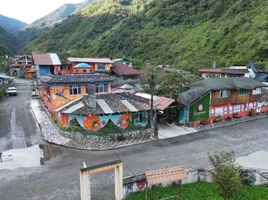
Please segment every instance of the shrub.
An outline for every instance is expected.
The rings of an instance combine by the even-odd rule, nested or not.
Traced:
[[[253,109],[251,109],[249,115],[251,116],[255,116],[256,115],[256,111]]]
[[[203,125],[208,125],[209,124],[208,120],[204,119],[200,121],[200,124]]]
[[[240,118],[242,117],[238,114],[240,113],[234,113],[233,116],[233,118]]]
[[[218,116],[214,119],[214,123],[217,123],[222,121],[222,118],[219,116]]]
[[[242,186],[239,170],[239,168],[235,162],[235,153],[232,151],[228,152],[224,152],[218,153],[212,154],[214,155],[209,154],[208,158],[213,167],[212,172],[211,170],[212,180],[216,187],[220,195],[225,199],[230,197],[235,193],[241,190]]]

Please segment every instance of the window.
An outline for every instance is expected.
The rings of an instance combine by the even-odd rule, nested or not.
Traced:
[[[146,123],[147,122],[146,117],[146,113],[144,112],[139,112],[137,113],[133,113],[133,117],[134,121],[135,124],[144,123]]]
[[[87,71],[88,70],[83,70],[83,73],[86,73]]]
[[[71,86],[70,85],[69,90],[70,95],[74,95],[81,94],[81,86]]]
[[[96,85],[96,90],[95,88],[96,92],[97,93],[103,93],[108,92],[108,85],[106,84],[99,84],[101,85]]]
[[[226,98],[230,95],[228,95],[228,90],[220,90],[219,93],[219,98]]]
[[[239,94],[241,96],[247,96],[248,94],[248,90],[242,89],[240,89]]]
[[[106,64],[97,64],[97,68],[96,71],[106,71]]]
[[[252,90],[252,94],[254,95],[258,95],[262,93],[262,89],[260,88],[256,88]]]

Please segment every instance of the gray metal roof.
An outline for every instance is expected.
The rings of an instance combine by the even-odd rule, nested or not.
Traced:
[[[259,82],[249,78],[241,77],[238,77],[234,78],[218,78],[201,80],[191,84],[188,86],[189,88],[186,92],[180,93],[177,100],[181,103],[186,106],[188,106],[195,102],[198,99],[203,96],[210,91],[217,90],[237,90],[242,89],[251,90],[260,87],[265,87],[265,85]]]

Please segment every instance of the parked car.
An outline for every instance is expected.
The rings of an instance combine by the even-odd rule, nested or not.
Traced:
[[[6,95],[9,96],[16,96],[17,94],[16,88],[13,86],[12,87],[8,87],[6,91]]]

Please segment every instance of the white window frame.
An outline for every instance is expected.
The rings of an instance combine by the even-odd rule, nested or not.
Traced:
[[[252,90],[252,95],[258,95],[262,93],[262,88],[258,87],[260,88],[256,88]]]
[[[109,88],[108,84],[96,84],[95,89],[96,93],[107,93],[109,89],[107,88]]]
[[[102,63],[98,64],[96,64],[96,68],[97,66],[96,71],[106,71],[106,64]],[[100,67],[102,68],[99,68]],[[103,67],[104,67],[104,68],[103,69]]]
[[[73,86],[69,86],[69,91],[70,95],[77,95],[81,94],[81,85],[71,85]]]
[[[221,98],[228,98],[229,97],[229,93],[228,90],[219,90],[219,91],[218,95],[219,93],[218,97]]]
[[[244,89],[240,89],[239,92],[239,96],[248,96],[249,94],[249,90]],[[243,90],[244,93],[242,93]]]

